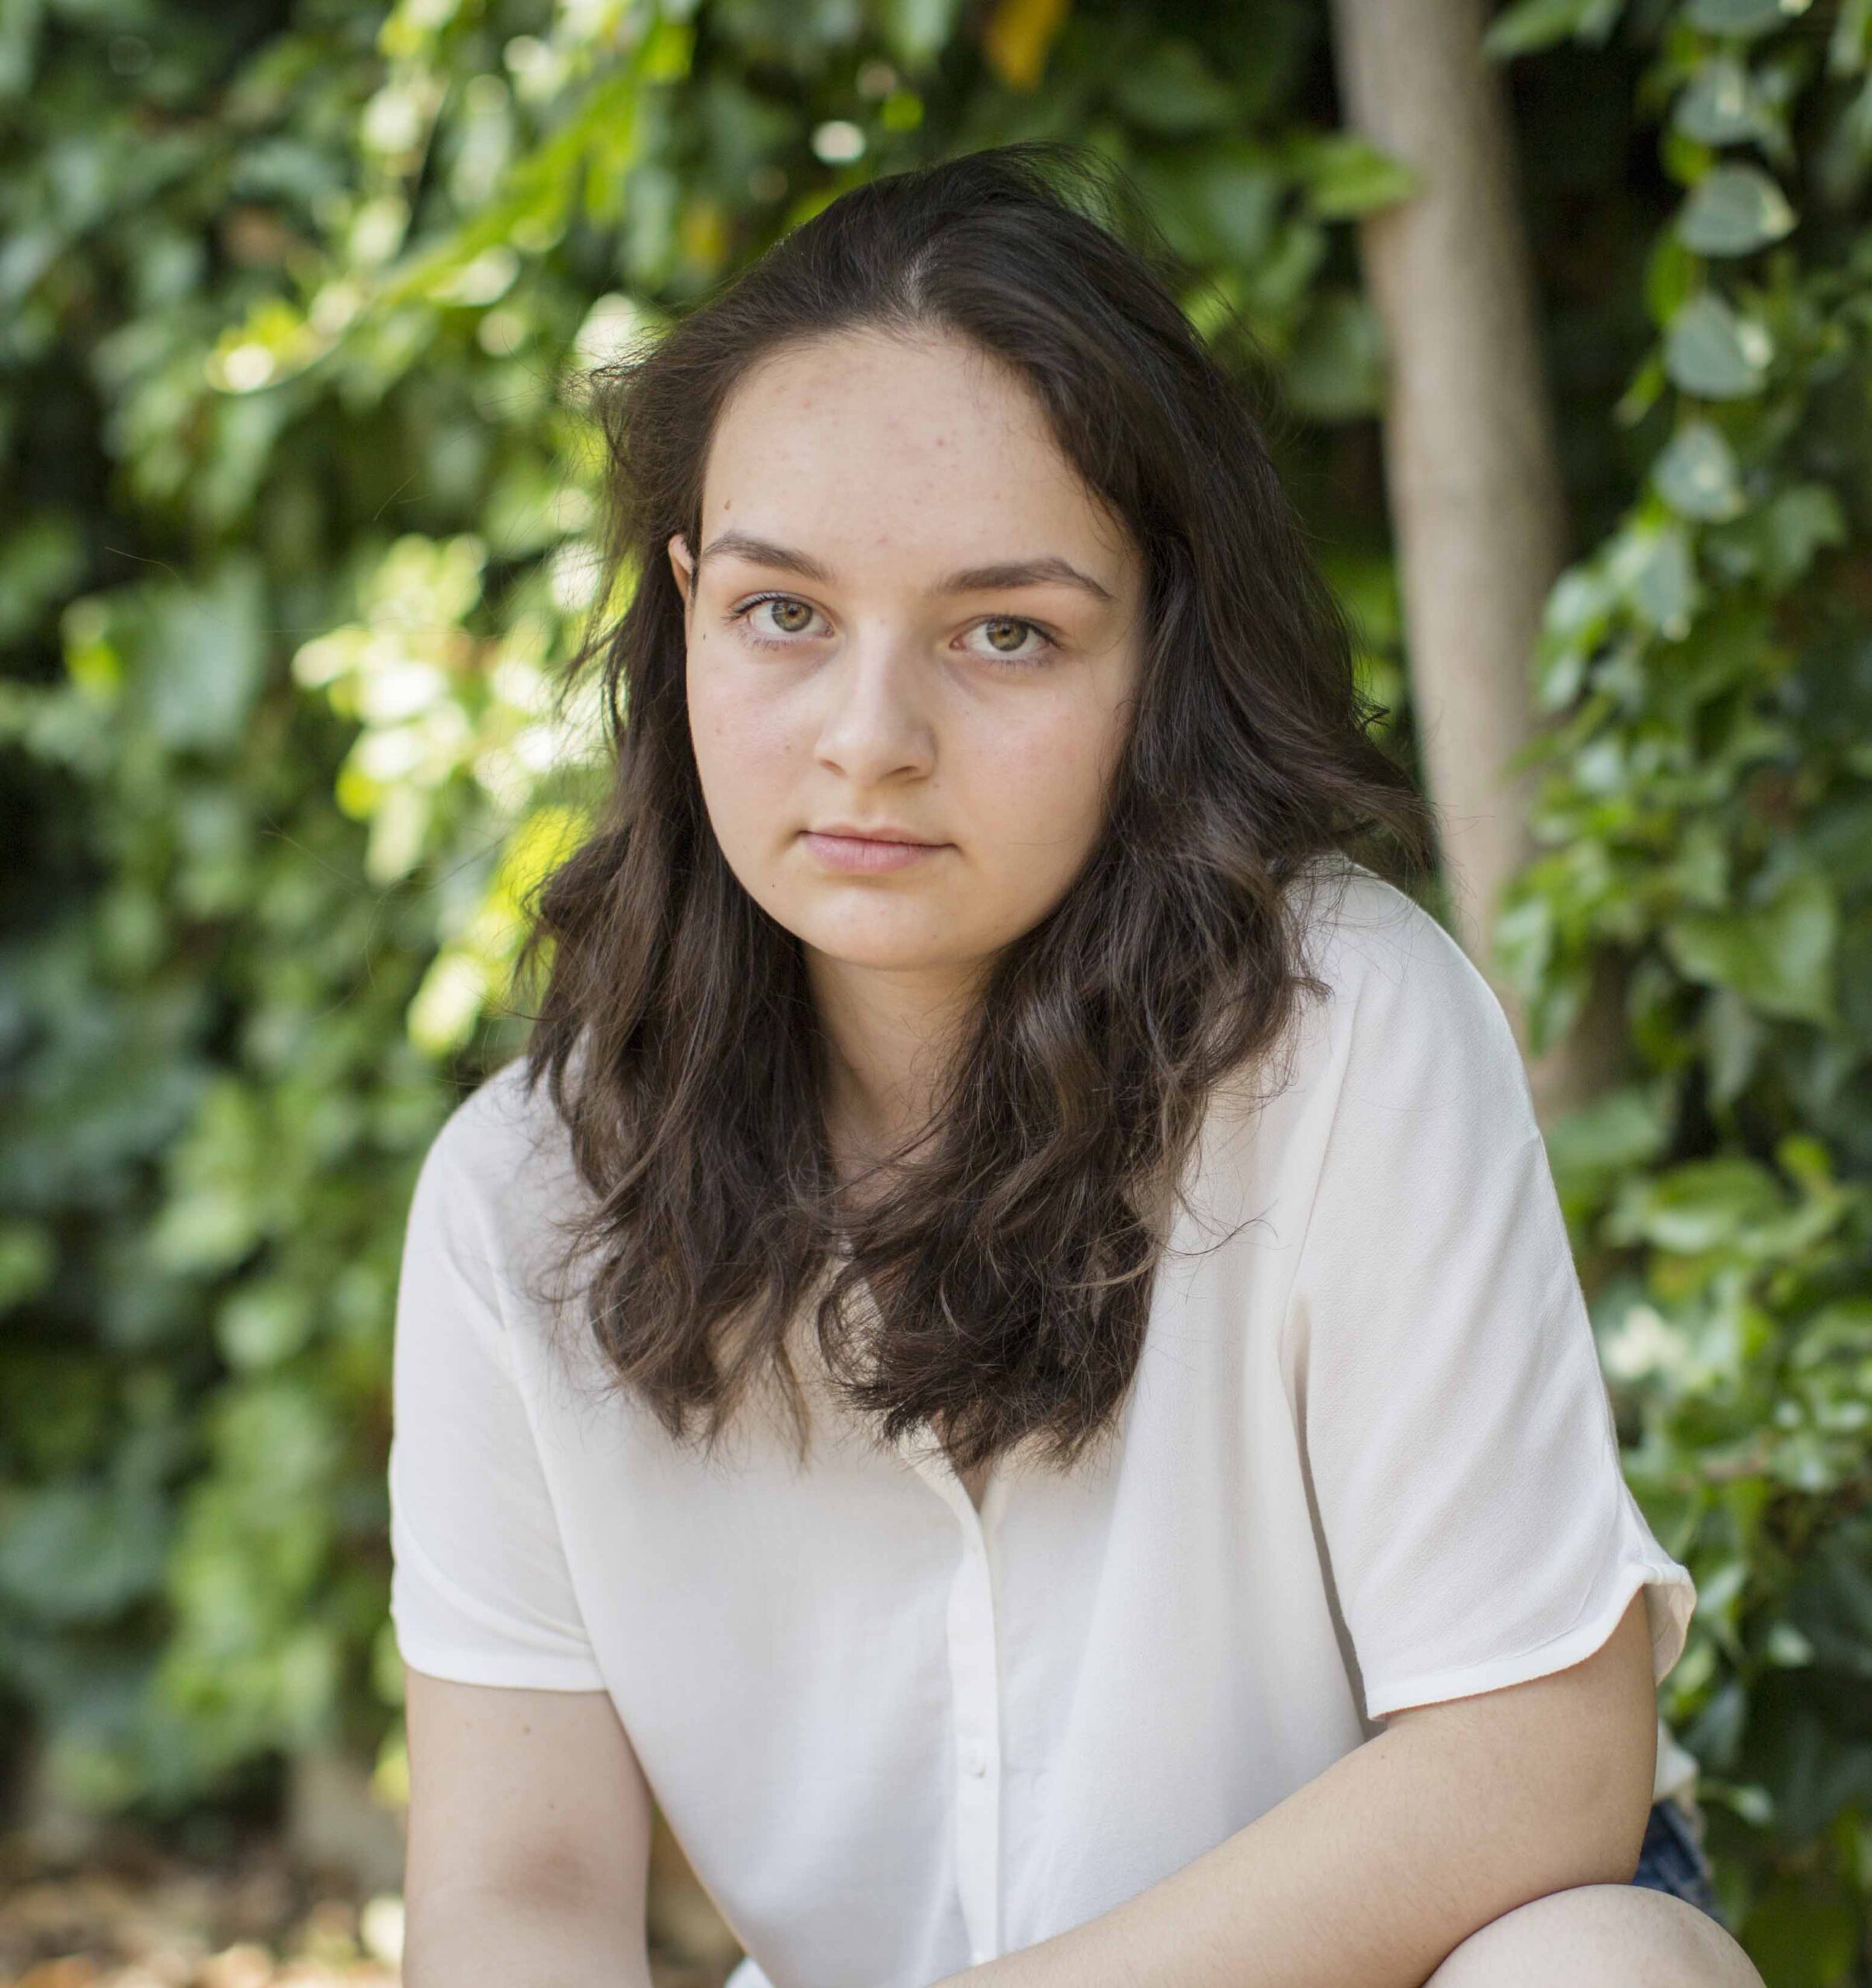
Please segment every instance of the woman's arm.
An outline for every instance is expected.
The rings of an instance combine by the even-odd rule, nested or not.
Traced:
[[[1638,1863],[1655,1771],[1656,1705],[1645,1596],[1641,1590],[1608,1641],[1589,1658],[1566,1670],[1509,1687],[1393,1714],[1384,1730],[1232,1837],[1124,1903],[1045,1941],[950,1978],[968,1988],[1418,1988],[1458,1944],[1493,1918],[1544,1894],[1579,1884],[1630,1882]]]
[[[411,1785],[405,1889],[405,1923],[401,1979],[412,1988],[650,1988],[644,1914],[652,1806],[643,1773],[607,1692],[476,1686],[432,1677],[406,1666],[406,1717]]]
[[[627,1945],[626,1931],[614,1915],[552,1896],[478,1890],[456,1901],[441,1892],[425,1899],[420,1931],[409,1945],[412,1962],[401,1976],[408,1988],[651,1988],[652,1979],[643,1948]]]

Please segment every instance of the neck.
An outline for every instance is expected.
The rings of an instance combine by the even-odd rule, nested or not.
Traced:
[[[867,968],[809,953],[809,977],[826,1050],[825,1118],[841,1176],[863,1171],[909,1141],[929,1124],[939,1092],[974,1013],[976,978]]]

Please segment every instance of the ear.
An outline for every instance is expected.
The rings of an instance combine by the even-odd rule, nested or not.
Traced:
[[[692,598],[694,562],[684,535],[679,533],[672,535],[666,544],[679,589],[686,606]]]

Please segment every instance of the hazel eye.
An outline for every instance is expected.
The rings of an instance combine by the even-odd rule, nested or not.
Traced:
[[[820,611],[801,597],[771,593],[754,597],[732,610],[726,618],[731,624],[739,624],[746,640],[757,646],[777,649],[814,633],[812,624]],[[1059,644],[1049,631],[1025,617],[996,615],[975,624],[970,634],[985,636],[986,648],[970,646],[970,652],[982,659],[1012,669],[1038,666],[1049,661]]]
[[[799,633],[810,621],[813,611],[804,602],[790,599],[776,599],[764,603],[773,611],[775,625],[786,633]]]
[[[799,597],[776,594],[759,596],[738,606],[728,617],[731,621],[742,623],[749,640],[761,646],[777,647],[785,645],[764,633],[755,618],[763,610],[773,611],[765,627],[783,637],[796,637],[807,632],[818,610]]]
[[[1037,624],[1018,617],[994,617],[978,624],[976,632],[984,634],[988,645],[988,650],[974,652],[994,661],[1012,666],[1036,665],[1044,662],[1056,645],[1052,637]],[[1026,649],[1021,646],[1030,636],[1037,638],[1037,647]]]

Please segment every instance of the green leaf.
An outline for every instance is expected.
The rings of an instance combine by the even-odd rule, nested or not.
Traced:
[[[1342,291],[1322,296],[1302,322],[1283,377],[1292,405],[1311,419],[1328,422],[1354,419],[1378,412],[1383,405],[1383,340],[1378,321],[1367,300],[1360,293]]]
[[[1324,225],[1311,214],[1290,210],[1277,226],[1266,255],[1242,273],[1242,302],[1252,311],[1283,318],[1301,304],[1325,259],[1331,239]]]
[[[1741,398],[1759,391],[1773,356],[1773,341],[1765,328],[1739,315],[1718,294],[1705,290],[1687,301],[1672,318],[1665,342],[1664,363],[1668,376],[1682,389],[1700,398],[1714,400]]]
[[[1835,793],[1810,815],[1801,833],[1801,846],[1809,859],[1830,874],[1842,895],[1872,894],[1872,791],[1847,791]]]
[[[22,95],[30,86],[33,75],[37,43],[43,12],[43,0],[6,0],[0,6],[0,97],[12,98]]]
[[[1838,977],[1841,995],[1842,1030],[1850,1044],[1860,1051],[1872,1050],[1872,909],[1853,912],[1846,916],[1839,941]]]
[[[1707,62],[1700,68],[1673,104],[1672,120],[1675,127],[1703,144],[1718,147],[1752,141],[1760,134],[1763,119],[1747,67],[1732,57],[1723,56]]]
[[[1768,554],[1763,562],[1763,577],[1776,589],[1787,587],[1805,573],[1820,548],[1844,546],[1847,539],[1846,523],[1839,496],[1831,488],[1820,483],[1797,485],[1780,493],[1766,508],[1763,520]]]
[[[185,1272],[210,1271],[233,1265],[249,1251],[265,1230],[269,1192],[276,1193],[276,1177],[266,1163],[268,1131],[261,1095],[231,1074],[218,1079],[205,1095],[193,1124],[166,1156],[175,1190],[150,1229],[152,1252],[159,1266]]]
[[[1178,38],[1155,42],[1142,60],[1122,66],[1110,81],[1113,98],[1128,120],[1148,130],[1171,137],[1186,137],[1224,127],[1235,113],[1234,96],[1194,44]]]
[[[1793,1372],[1801,1373],[1819,1369],[1836,1361],[1845,1370],[1862,1361],[1872,1361],[1872,1297],[1860,1297],[1826,1304],[1808,1319],[1791,1344],[1789,1364]],[[1872,1590],[1868,1591],[1868,1601],[1872,1603]]]
[[[1572,701],[1581,686],[1589,654],[1602,639],[1619,599],[1607,574],[1597,565],[1580,564],[1565,569],[1556,579],[1544,604],[1534,659],[1536,690],[1541,709],[1556,711]]]
[[[932,62],[949,41],[954,31],[957,0],[884,0],[879,22],[884,37],[896,59],[907,69],[918,71]]]
[[[1822,548],[1844,544],[1847,533],[1843,513],[1834,491],[1823,484],[1800,484],[1784,490],[1749,514],[1709,533],[1704,541],[1714,565],[1734,577],[1757,577],[1770,591],[1783,593],[1806,574]]]
[[[1829,43],[1827,65],[1831,74],[1842,76],[1860,75],[1872,61],[1872,0],[1842,0]]]
[[[66,1481],[23,1491],[0,1493],[0,1595],[50,1621],[78,1623],[107,1621],[160,1586],[168,1530],[167,1510],[142,1491],[123,1491],[102,1483]]]
[[[1696,290],[1701,280],[1701,262],[1670,230],[1659,231],[1646,262],[1644,280],[1644,301],[1651,321],[1662,328],[1668,325],[1676,311]]]
[[[1356,134],[1342,132],[1295,146],[1293,159],[1313,211],[1324,220],[1351,217],[1397,203],[1418,192],[1421,178],[1412,169]]]
[[[1266,149],[1234,143],[1179,147],[1161,155],[1141,156],[1132,163],[1130,173],[1179,254],[1193,265],[1207,266],[1221,259],[1250,268],[1269,255],[1281,209],[1290,193],[1287,176]]]
[[[1703,984],[1728,987],[1763,1013],[1833,1026],[1837,1019],[1831,981],[1839,916],[1832,888],[1825,878],[1811,870],[1794,872],[1768,904],[1721,912],[1688,912],[1666,924],[1661,935],[1666,953],[1686,977]]]
[[[264,584],[258,561],[243,554],[226,560],[204,584],[154,586],[144,596],[132,674],[141,710],[156,735],[171,748],[223,752],[237,744],[261,687],[266,662]]]
[[[1734,989],[1724,987],[1714,989],[1704,1006],[1702,1032],[1708,1066],[1708,1096],[1711,1104],[1719,1108],[1731,1104],[1742,1093],[1754,1072],[1766,1031],[1762,1021]]]
[[[1863,631],[1863,619],[1858,629],[1848,622],[1811,643],[1800,662],[1797,679],[1798,694],[1811,739],[1835,748],[1872,736],[1872,631]]]
[[[1483,38],[1484,51],[1499,61],[1549,47],[1568,37],[1598,45],[1606,41],[1623,11],[1624,0],[1516,0],[1491,23]]]
[[[1679,211],[1675,227],[1684,245],[1700,254],[1718,258],[1748,255],[1790,234],[1797,224],[1797,215],[1776,182],[1761,169],[1751,165],[1734,164],[1717,166],[1696,185]]]
[[[222,1305],[214,1322],[217,1343],[231,1366],[241,1371],[277,1365],[301,1350],[309,1340],[315,1322],[312,1293],[306,1288],[278,1277],[255,1281],[237,1291]]]
[[[1189,185],[1192,203],[1225,254],[1242,264],[1253,264],[1268,252],[1283,192],[1281,179],[1270,158],[1244,146],[1233,144],[1206,150],[1193,165]]]
[[[0,543],[0,646],[9,645],[29,636],[51,606],[78,585],[85,570],[84,546],[76,520],[67,514],[48,513],[23,519]]]
[[[1662,356],[1655,350],[1646,356],[1613,410],[1613,418],[1620,426],[1628,428],[1641,421],[1661,397],[1666,384],[1666,371]]]
[[[1641,620],[1670,640],[1679,640],[1687,634],[1704,598],[1689,537],[1681,523],[1645,522],[1629,526],[1613,544],[1608,573]]]
[[[1700,520],[1719,521],[1736,517],[1745,506],[1739,471],[1733,450],[1720,430],[1707,420],[1693,420],[1681,427],[1652,466],[1652,480],[1660,495],[1680,516]]]
[[[1683,15],[1690,25],[1712,33],[1752,37],[1770,33],[1807,12],[1811,0],[1691,0]]]
[[[1850,1980],[1861,1941],[1859,1910],[1838,1880],[1822,1878],[1777,1878],[1754,1899],[1746,1920],[1747,1950],[1761,1978],[1780,1988],[1834,1988]]]
[[[37,1295],[50,1284],[57,1264],[57,1253],[50,1232],[43,1223],[23,1219],[0,1220],[0,1314]]]
[[[1697,1255],[1740,1242],[1747,1230],[1776,1218],[1785,1209],[1786,1197],[1771,1171],[1742,1155],[1728,1154],[1679,1165],[1651,1180],[1634,1180],[1611,1225],[1616,1240],[1640,1240],[1676,1255]]]
[[[1654,1087],[1631,1084],[1604,1093],[1558,1118],[1546,1133],[1549,1156],[1557,1176],[1566,1180],[1635,1168],[1653,1162],[1662,1149],[1669,1130],[1665,1101]]]

